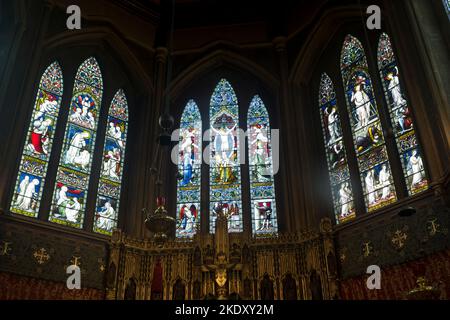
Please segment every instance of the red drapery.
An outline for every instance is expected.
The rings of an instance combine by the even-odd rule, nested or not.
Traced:
[[[79,290],[70,290],[66,287],[66,283],[62,283],[33,278],[25,277],[7,273],[0,273],[0,300],[104,300],[104,293],[102,290],[90,288],[83,288]]]
[[[381,268],[381,289],[377,290],[368,290],[366,282],[369,275],[343,280],[340,285],[341,299],[348,300],[402,300],[406,299],[406,294],[417,286],[416,281],[419,276],[425,276],[427,283],[441,290],[441,299],[450,299],[450,249],[412,262],[385,268]]]

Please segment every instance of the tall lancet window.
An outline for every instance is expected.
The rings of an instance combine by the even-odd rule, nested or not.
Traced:
[[[24,147],[11,205],[12,212],[32,217],[37,217],[40,206],[40,203],[53,142],[54,132],[57,122],[63,91],[63,78],[60,66],[57,62],[53,62],[45,71],[41,77],[34,108]]]
[[[341,54],[341,72],[346,95],[346,101],[349,113],[355,147],[357,155],[361,181],[363,186],[366,207],[369,212],[373,211],[396,201],[397,198],[386,147],[381,124],[373,90],[371,77],[369,73],[365,52],[360,41],[351,35],[347,35],[344,42]]]
[[[243,227],[241,193],[241,185],[239,132],[239,110],[237,98],[233,89],[229,82],[225,79],[221,79],[214,91],[210,103],[210,209],[210,232],[214,234],[215,226],[215,222],[218,212],[223,212],[228,218],[228,224],[229,232],[243,232]]]
[[[128,128],[128,103],[124,92],[121,88],[115,95],[110,106],[107,123],[105,143],[104,144],[102,164],[97,200],[95,220],[94,223],[94,231],[102,234],[111,235],[113,230],[117,225],[123,170]]]
[[[320,80],[319,97],[319,106],[325,146],[329,175],[331,185],[334,210],[336,217],[336,221],[339,223],[345,222],[355,217],[355,209],[353,201],[353,196],[351,187],[350,176],[347,159],[346,152],[344,145],[339,110],[333,83],[329,76],[325,73],[323,73]]]
[[[380,37],[378,45],[378,66],[387,104],[396,142],[401,159],[404,174],[409,195],[415,194],[428,189],[428,184],[422,159],[422,154],[420,150],[419,142],[416,136],[414,125],[412,118],[412,109],[404,94],[399,78],[399,69],[389,36],[384,32]]]
[[[202,122],[200,113],[197,105],[193,100],[189,100],[183,112],[180,123],[178,158],[177,206],[177,215],[176,238],[192,238],[200,229],[201,172],[202,156]]]
[[[90,176],[93,153],[95,144],[96,132],[102,99],[103,87],[102,75],[97,61],[93,56],[81,64],[76,75],[68,120],[66,127],[64,142],[57,174],[49,221],[77,228],[83,227],[86,200]]]
[[[278,231],[276,210],[275,191],[271,139],[271,132],[269,116],[266,108],[260,97],[257,94],[252,100],[248,112],[247,123],[249,159],[251,208],[252,212],[252,227],[253,235],[260,237],[266,237],[276,235]]]

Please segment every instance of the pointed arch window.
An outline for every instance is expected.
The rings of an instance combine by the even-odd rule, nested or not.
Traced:
[[[342,48],[341,57],[341,72],[346,95],[346,99],[357,158],[367,211],[373,211],[395,202],[397,198],[387,151],[377,105],[374,94],[372,82],[364,50],[360,41],[351,35],[347,35]]]
[[[254,236],[261,237],[275,236],[278,231],[276,208],[275,191],[271,138],[271,131],[269,115],[265,106],[260,97],[257,94],[252,100],[248,112],[247,121],[248,143],[250,187],[251,208],[252,216],[252,230]]]
[[[321,76],[319,91],[319,104],[322,128],[324,139],[329,176],[332,191],[333,205],[337,223],[345,222],[355,217],[355,209],[353,200],[353,196],[347,159],[346,152],[343,140],[343,133],[339,113],[339,108],[333,83],[329,76],[325,72]]]
[[[202,122],[200,112],[197,105],[194,100],[189,100],[181,116],[179,138],[178,163],[177,202],[177,213],[176,238],[191,238],[200,230],[201,190],[201,176],[202,154]]]
[[[223,212],[228,218],[228,226],[229,232],[243,232],[243,226],[241,192],[240,150],[239,131],[239,109],[237,97],[230,83],[225,79],[221,79],[213,92],[210,102],[210,214],[210,232],[214,234],[215,228],[215,221],[219,212]]]
[[[399,77],[399,69],[389,36],[385,33],[382,33],[379,40],[377,54],[378,66],[392,125],[394,132],[395,139],[400,156],[409,196],[423,191],[428,188],[428,183],[422,159],[421,149],[418,140],[416,136],[414,124],[412,118],[412,109],[410,104],[404,94]]]
[[[15,213],[37,218],[38,214],[43,190],[54,137],[54,133],[58,118],[63,91],[63,79],[61,67],[58,62],[53,62],[45,71],[40,80],[38,91],[23,151],[11,206],[11,211]]]
[[[94,231],[102,234],[111,235],[113,230],[117,226],[123,171],[128,129],[128,104],[126,96],[123,89],[119,89],[112,101],[109,109],[103,153],[102,164],[96,204],[96,211],[94,223]]]
[[[76,75],[68,120],[66,127],[64,141],[57,174],[49,220],[52,222],[77,228],[82,228],[83,224],[93,155],[96,137],[97,124],[102,102],[103,88],[102,74],[97,60],[91,57],[81,64]]]

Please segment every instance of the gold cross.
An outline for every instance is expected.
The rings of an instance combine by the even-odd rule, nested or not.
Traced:
[[[49,260],[50,258],[50,257],[47,253],[47,251],[43,248],[38,249],[40,250],[35,251],[33,255],[38,263],[39,264],[43,264]]]
[[[372,250],[371,249],[371,243],[369,242],[364,242],[363,245],[363,253],[365,257],[371,256],[370,255]]]
[[[407,238],[407,234],[403,232],[400,230],[396,230],[391,240],[394,245],[398,248],[400,249],[401,248],[405,245],[405,242]]]
[[[80,264],[81,257],[77,256],[73,256],[71,261],[69,261],[73,264],[71,265],[80,266],[81,262]]]
[[[9,250],[10,252],[11,248],[9,245],[13,243],[9,242],[3,241],[3,245],[4,246],[0,247],[0,256],[5,256],[9,255]]]
[[[435,218],[433,219],[428,221],[428,227],[429,233],[432,237],[433,236],[439,232],[439,227],[441,226],[437,223],[437,219]]]

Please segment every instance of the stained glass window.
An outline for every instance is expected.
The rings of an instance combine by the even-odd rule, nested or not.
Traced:
[[[344,42],[341,54],[341,72],[346,95],[346,101],[349,113],[354,143],[357,155],[361,181],[363,186],[364,196],[367,209],[370,212],[385,206],[396,201],[397,197],[395,189],[382,129],[373,89],[371,77],[369,73],[365,52],[360,41],[351,35],[347,35]]]
[[[94,231],[102,234],[111,235],[113,230],[117,225],[121,188],[128,129],[128,103],[124,92],[121,88],[115,95],[110,106],[107,123],[105,143],[104,142],[102,164],[97,199],[95,219],[94,222]]]
[[[176,238],[191,238],[200,230],[200,211],[201,175],[202,153],[202,125],[201,116],[197,105],[193,100],[189,100],[185,108],[181,118],[180,125],[178,157],[177,210]]]
[[[443,0],[443,4],[447,13],[447,14],[449,17],[450,19],[450,0]]]
[[[355,210],[349,172],[340,119],[337,101],[333,83],[329,76],[325,73],[323,73],[320,80],[319,97],[319,104],[322,127],[324,138],[329,175],[332,192],[333,204],[337,222],[340,223],[347,221],[355,217]]]
[[[400,155],[409,195],[415,194],[427,189],[428,185],[419,144],[415,131],[411,113],[411,106],[407,100],[402,89],[399,78],[399,69],[389,36],[384,32],[380,38],[378,46],[378,66],[388,108],[396,142]]]
[[[250,183],[251,208],[252,216],[252,233],[258,237],[276,236],[278,230],[276,209],[275,192],[271,139],[271,132],[269,116],[266,108],[260,97],[257,94],[252,100],[249,108],[247,121],[249,157]]]
[[[54,62],[46,69],[41,78],[30,125],[28,131],[23,151],[11,206],[11,212],[25,215],[37,218],[43,189],[54,136],[54,133],[57,122],[63,91],[63,80],[62,71],[58,63]]]
[[[228,226],[229,232],[243,232],[243,227],[241,193],[241,182],[239,136],[239,110],[237,98],[231,85],[226,79],[221,79],[214,91],[210,103],[210,149],[211,153],[210,162],[210,232],[214,234],[217,215],[220,211],[228,217]]]
[[[83,225],[87,194],[91,170],[92,158],[95,144],[96,132],[101,105],[103,89],[101,70],[96,59],[92,57],[81,64],[76,75],[73,92],[63,146],[59,164],[49,221],[69,226],[79,228]]]

